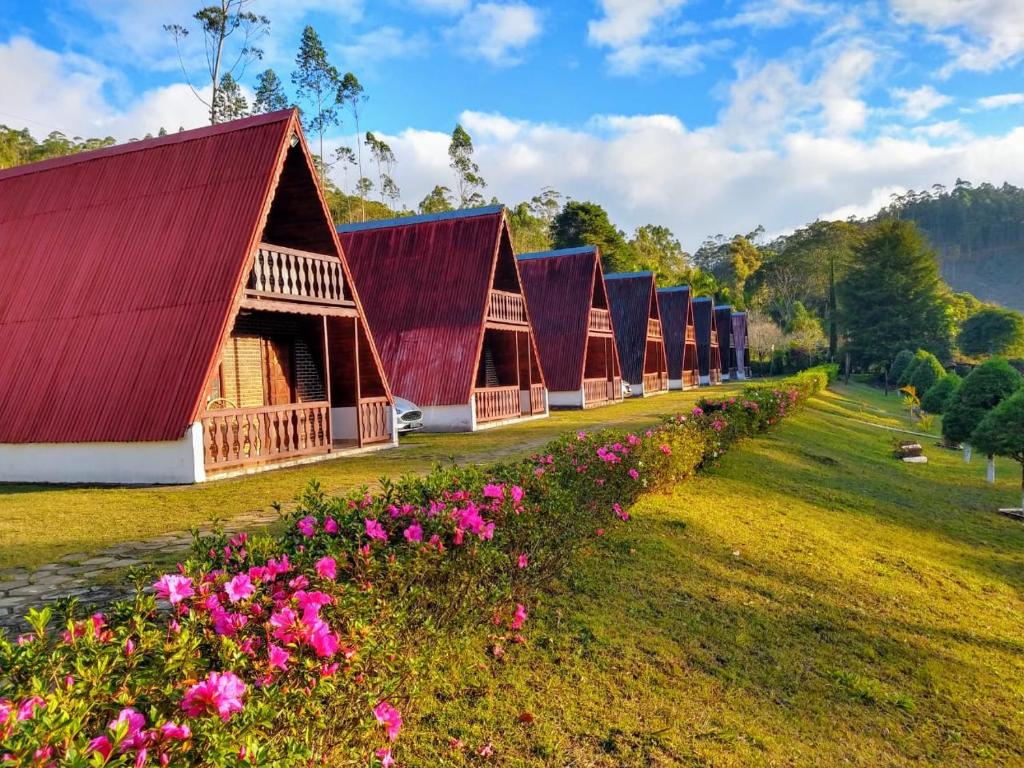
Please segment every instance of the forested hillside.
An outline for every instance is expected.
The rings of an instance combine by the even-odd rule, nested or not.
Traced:
[[[936,184],[930,191],[911,191],[897,198],[879,216],[912,220],[924,231],[940,255],[942,274],[955,290],[970,292],[985,301],[996,302],[1017,310],[1024,310],[1024,189],[1007,184],[997,187],[987,182],[976,187],[969,182],[958,179],[952,190]]]

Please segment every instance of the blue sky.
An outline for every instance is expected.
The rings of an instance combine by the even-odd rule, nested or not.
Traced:
[[[868,213],[895,192],[963,178],[1024,184],[1024,4],[1018,0],[719,0],[254,0],[252,7],[272,19],[265,60],[287,83],[303,24],[317,27],[338,69],[355,71],[369,94],[362,125],[384,135],[398,155],[397,179],[410,208],[436,183],[450,183],[445,136],[459,120],[472,132],[489,193],[512,203],[550,185],[573,197],[601,201],[625,230],[649,221],[669,225],[691,249],[706,235],[750,230],[761,223],[771,232],[784,231],[819,216]],[[202,125],[204,108],[184,84],[173,46],[161,25],[186,22],[200,3],[184,0],[125,3],[120,0],[59,0],[34,3],[0,0],[0,121],[41,134],[54,129],[77,135],[112,135],[122,140],[166,127]],[[348,122],[327,137],[331,147],[352,141]],[[199,51],[186,47],[186,61],[201,64]],[[250,67],[242,81],[250,87],[258,68]]]

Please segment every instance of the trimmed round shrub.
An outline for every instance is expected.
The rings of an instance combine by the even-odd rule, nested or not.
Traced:
[[[907,385],[914,387],[918,396],[922,396],[940,379],[945,376],[945,369],[936,357],[929,352],[925,352],[914,369]]]
[[[917,367],[922,363],[928,353],[920,348],[914,355],[912,359],[897,380],[898,387],[904,387],[909,385],[912,377],[916,371]]]
[[[929,388],[921,399],[921,404],[925,411],[934,414],[941,414],[945,412],[946,406],[950,398],[962,381],[961,377],[954,373],[950,373],[943,376]]]
[[[999,455],[1011,458],[1021,464],[1022,472],[1022,505],[1024,505],[1024,389],[1019,389],[1016,393],[1004,400],[987,414],[971,436],[971,443],[987,455]]]
[[[911,362],[914,358],[914,353],[908,349],[904,349],[897,354],[891,364],[888,375],[890,382],[897,382]]]
[[[950,398],[945,411],[943,421],[943,435],[949,443],[967,442],[985,416],[1002,401],[1019,389],[1024,378],[1004,359],[994,358],[976,367],[963,381]]]

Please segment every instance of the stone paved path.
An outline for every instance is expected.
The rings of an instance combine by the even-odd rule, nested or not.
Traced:
[[[40,608],[62,598],[75,597],[86,607],[101,606],[132,594],[135,586],[127,579],[127,569],[148,565],[164,555],[173,555],[188,550],[192,543],[192,533],[185,531],[177,531],[140,541],[122,543],[95,553],[74,553],[66,555],[59,560],[32,569],[18,568],[0,570],[0,627],[16,633],[27,629],[23,617],[29,608]],[[279,514],[273,510],[258,510],[237,516],[222,526],[228,532],[257,529],[277,520]],[[210,533],[212,526],[201,527],[203,533]]]

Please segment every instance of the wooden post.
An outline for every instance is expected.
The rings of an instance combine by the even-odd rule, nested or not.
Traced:
[[[324,375],[325,398],[330,404],[332,399],[330,372],[329,349],[328,319],[325,314],[322,318],[323,342],[323,355]],[[328,415],[327,424],[329,432],[327,438],[328,448],[332,447],[333,439],[333,426],[331,422],[331,409],[328,407]]]
[[[363,447],[362,417],[361,404],[360,358],[359,351],[359,318],[353,318],[354,338],[354,355],[355,387],[357,442],[358,447]]]
[[[889,392],[888,366],[883,367],[884,390],[884,394],[887,398]]]

